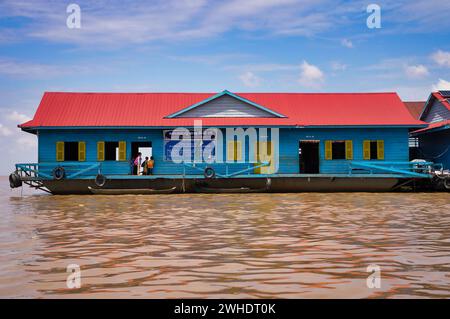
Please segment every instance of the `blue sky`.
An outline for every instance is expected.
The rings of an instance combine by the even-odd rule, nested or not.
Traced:
[[[32,117],[44,91],[87,91],[142,92],[162,91],[217,92],[226,89],[236,92],[354,92],[395,91],[405,100],[425,100],[432,89],[450,89],[450,1],[432,0],[407,1],[251,0],[209,1],[205,0],[103,1],[71,1],[17,0],[0,2],[0,139],[4,150],[0,165],[0,174],[4,175],[12,171],[14,162],[36,161],[36,137],[17,130],[16,125]],[[81,29],[69,29],[66,24],[67,17],[66,8],[73,2],[81,7]],[[368,29],[366,7],[373,2],[381,7],[381,29]]]

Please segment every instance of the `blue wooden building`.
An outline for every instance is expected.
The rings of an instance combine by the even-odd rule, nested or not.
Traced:
[[[414,170],[409,161],[408,139],[411,131],[426,128],[425,123],[412,117],[396,93],[232,93],[226,90],[217,94],[207,93],[74,93],[52,92],[45,93],[33,119],[20,125],[23,131],[36,135],[38,139],[38,163],[23,163],[16,166],[20,179],[36,187],[46,188],[55,193],[83,193],[120,190],[141,193],[171,190],[178,192],[199,191],[248,192],[252,191],[357,190],[388,190],[406,179],[423,178],[428,176]],[[132,175],[132,163],[139,152],[154,159],[153,175]],[[180,143],[188,137],[190,142],[180,147]],[[175,160],[174,154],[180,155],[183,161]]]
[[[427,127],[412,132],[411,136],[418,139],[418,155],[423,159],[443,164],[443,168],[447,170],[450,169],[450,91],[438,91],[430,94],[429,98],[424,105],[421,113],[419,119],[429,124]]]

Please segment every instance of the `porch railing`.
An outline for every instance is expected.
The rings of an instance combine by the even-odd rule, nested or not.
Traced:
[[[360,174],[363,173],[371,174],[390,173],[401,175],[407,177],[428,178],[432,177],[432,173],[436,170],[442,169],[442,164],[436,164],[432,162],[412,162],[395,162],[373,161],[375,162],[367,161],[350,161],[349,164],[349,175],[356,173]]]
[[[87,173],[93,171],[92,176],[94,177],[96,174],[101,173],[101,163],[95,162],[83,162],[71,163],[53,162],[51,163],[21,163],[15,165],[17,171],[23,180],[45,180],[54,179],[53,174],[53,169],[57,167],[62,167],[65,171],[66,174],[65,179],[72,179],[79,176]]]
[[[224,178],[228,178],[246,173],[251,176],[250,172],[254,170],[265,166],[269,166],[271,162],[263,162],[261,163],[225,163],[225,174],[219,173],[217,171],[217,165],[204,163],[184,163],[183,175],[186,175],[186,168],[192,169],[191,168],[195,169],[199,171],[203,174],[206,167],[211,167],[215,170],[215,174],[219,177]],[[247,168],[232,172],[231,174],[229,171],[231,166],[235,165],[239,165],[246,164],[249,166]]]

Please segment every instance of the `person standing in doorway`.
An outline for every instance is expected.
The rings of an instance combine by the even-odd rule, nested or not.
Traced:
[[[139,175],[140,171],[141,162],[142,160],[141,156],[142,156],[141,152],[138,152],[138,153],[134,161],[134,173],[135,175]]]
[[[146,156],[145,159],[141,166],[142,166],[143,170],[143,175],[148,175],[148,169],[147,164],[149,160],[148,156],[147,158]]]
[[[151,159],[147,161],[147,175],[152,175],[153,173],[154,163],[154,159],[152,155],[150,158]]]

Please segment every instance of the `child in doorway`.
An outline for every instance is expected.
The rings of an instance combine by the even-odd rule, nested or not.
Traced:
[[[140,168],[141,162],[142,158],[141,160],[141,154],[142,156],[141,152],[139,152],[136,157],[134,161],[134,173],[135,175],[139,175]]]
[[[151,175],[153,174],[154,160],[152,155],[150,158],[151,159],[147,161],[147,175]]]
[[[145,157],[145,161],[142,163],[143,171],[143,175],[148,175],[148,169],[147,164],[149,160],[149,158],[147,157]]]

